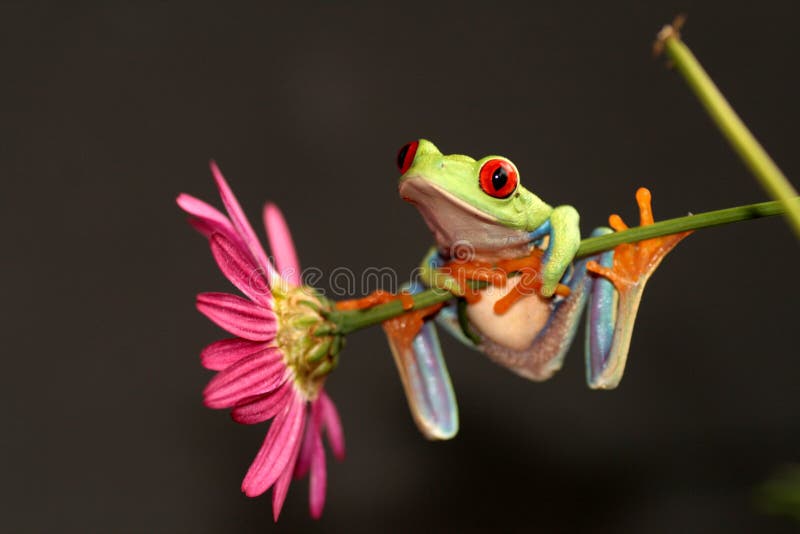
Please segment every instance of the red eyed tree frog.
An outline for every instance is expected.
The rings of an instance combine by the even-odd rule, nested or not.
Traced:
[[[491,155],[477,160],[465,155],[443,155],[431,142],[421,139],[405,145],[398,154],[400,196],[417,207],[434,236],[436,246],[423,258],[419,279],[405,289],[412,294],[433,287],[447,290],[462,297],[443,307],[430,310],[439,325],[460,340],[522,376],[535,381],[547,380],[560,367],[574,336],[583,308],[588,306],[585,346],[587,384],[594,389],[614,389],[623,375],[634,322],[645,283],[662,259],[687,233],[623,245],[592,258],[574,261],[581,240],[578,213],[572,206],[552,207],[520,184],[518,170],[509,159]],[[457,405],[433,321],[420,322],[420,313],[411,320],[402,316],[384,324],[414,419],[425,436],[431,439],[449,439],[458,432]],[[642,226],[653,222],[649,192],[641,188],[637,193]],[[612,216],[609,223],[617,231],[627,228],[618,216]],[[613,232],[608,228],[597,228],[592,236]],[[473,282],[483,283],[482,289],[471,289]]]

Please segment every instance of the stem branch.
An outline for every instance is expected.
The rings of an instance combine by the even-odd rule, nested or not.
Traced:
[[[636,227],[606,235],[582,240],[575,258],[581,258],[612,249],[618,245],[681,232],[747,220],[778,215],[786,212],[785,206],[777,200],[741,206],[659,221],[651,225]],[[404,310],[400,301],[394,301],[359,311],[338,311],[332,313],[330,319],[337,324],[337,333],[347,334],[366,327],[374,325],[403,314]],[[452,293],[434,288],[414,295],[414,309],[422,309],[456,297]],[[791,198],[793,204],[800,207],[800,197]]]
[[[800,204],[790,202],[798,193],[782,172],[738,116],[691,51],[681,39],[679,30],[685,20],[679,16],[673,24],[665,26],[659,34],[653,50],[658,54],[663,51],[681,74],[724,136],[770,196],[780,201],[785,209],[785,214],[791,228],[800,238]]]
[[[578,259],[611,249],[620,244],[636,242],[643,240],[677,233],[752,219],[772,216],[785,213],[785,208],[778,200],[759,203],[706,212],[698,214],[659,221],[651,225],[634,227],[623,231],[582,240],[576,254]],[[800,197],[795,197],[793,202],[800,207]]]

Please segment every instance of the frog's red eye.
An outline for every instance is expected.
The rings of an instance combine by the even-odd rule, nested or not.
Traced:
[[[397,164],[401,174],[405,173],[413,163],[419,143],[418,141],[413,141],[403,146],[399,151],[397,157]]]
[[[509,161],[501,159],[490,159],[481,167],[479,175],[480,186],[483,191],[493,197],[501,199],[507,198],[513,194],[517,187],[518,183],[518,173],[515,167]]]

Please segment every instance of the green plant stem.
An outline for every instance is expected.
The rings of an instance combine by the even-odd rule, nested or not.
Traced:
[[[678,30],[683,21],[680,17],[672,26],[667,26],[660,32],[656,46],[657,53],[663,50],[703,105],[724,136],[770,196],[782,202],[785,209],[785,214],[791,228],[800,238],[800,204],[790,202],[799,194],[741,120],[711,79],[689,48],[681,40]]]
[[[379,305],[362,311],[354,311],[336,312],[329,318],[338,324],[337,333],[346,334],[374,325],[401,315],[405,312],[400,301],[396,300],[388,303]],[[429,289],[414,296],[414,310],[421,309],[453,299],[455,295],[447,291],[436,289]]]
[[[582,240],[575,258],[581,258],[614,248],[618,245],[681,232],[747,220],[783,214],[787,210],[778,200],[735,207],[665,220],[643,227],[636,227],[606,235]],[[344,335],[404,314],[401,301],[394,301],[361,311],[338,311],[332,312],[329,319],[337,325],[336,332]],[[439,289],[429,289],[414,296],[414,309],[421,309],[456,298],[452,293]],[[791,201],[800,205],[800,197],[796,197]]]
[[[578,259],[611,249],[620,244],[634,242],[656,237],[752,219],[772,216],[785,213],[785,208],[778,200],[759,203],[706,212],[698,214],[663,220],[647,226],[634,227],[623,231],[582,240],[576,254]],[[795,204],[800,205],[800,196],[793,199]]]

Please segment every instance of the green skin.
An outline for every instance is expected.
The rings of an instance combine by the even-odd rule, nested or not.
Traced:
[[[463,155],[444,155],[429,141],[421,138],[412,164],[401,177],[399,183],[400,194],[407,200],[416,205],[436,238],[438,251],[445,258],[466,256],[470,259],[490,261],[525,255],[530,247],[529,233],[539,228],[549,220],[551,227],[549,234],[550,246],[543,266],[541,295],[546,298],[553,295],[559,282],[573,260],[581,240],[578,213],[572,206],[564,205],[553,208],[520,184],[508,198],[496,198],[481,189],[479,175],[482,166],[490,160],[499,159],[511,162],[499,156],[487,156],[479,160]],[[457,294],[461,291],[453,279],[432,269],[426,261],[421,267],[423,282],[430,286],[445,289]]]
[[[612,388],[617,386],[624,370],[635,316],[646,280],[672,245],[661,247],[651,255],[637,283],[618,293],[608,281],[589,278],[584,263],[575,264],[575,275],[569,279],[570,297],[557,300],[550,299],[572,263],[580,246],[579,215],[572,206],[551,207],[519,183],[508,193],[518,173],[511,162],[499,156],[488,156],[478,160],[462,155],[443,155],[430,141],[420,140],[401,149],[398,162],[403,173],[399,181],[399,195],[415,205],[432,232],[437,246],[422,260],[420,281],[429,287],[446,289],[457,296],[462,291],[458,282],[440,269],[441,264],[452,259],[490,263],[529,255],[535,245],[546,249],[540,272],[542,284],[539,295],[520,300],[500,315],[494,308],[508,292],[484,290],[480,299],[439,312],[438,323],[453,335],[519,375],[532,380],[546,380],[559,368],[576,332],[577,323],[587,302],[593,302],[587,318],[586,355],[587,380],[591,388]],[[402,336],[388,335],[413,416],[424,434],[432,439],[448,439],[458,431],[458,418],[455,398],[433,325],[427,323],[411,342]],[[596,258],[606,267],[610,267],[611,255]],[[508,280],[508,286],[517,287],[521,280]],[[598,234],[609,233],[611,229],[598,229]],[[496,172],[505,167],[505,176]]]

